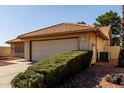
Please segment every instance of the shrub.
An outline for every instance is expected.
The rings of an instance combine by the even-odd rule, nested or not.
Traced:
[[[55,87],[59,84],[63,83],[66,79],[74,75],[83,69],[87,68],[89,65],[91,61],[92,55],[92,51],[70,51],[72,52],[60,53],[53,56],[51,56],[44,60],[42,60],[37,63],[36,63],[32,66],[28,67],[28,68],[24,73],[20,73],[16,76],[15,76],[11,82],[12,87],[18,87],[22,88],[27,87],[27,88],[30,87]]]

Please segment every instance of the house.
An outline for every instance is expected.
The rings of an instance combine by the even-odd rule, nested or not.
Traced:
[[[110,27],[100,27],[100,28],[88,25],[82,24],[63,23],[62,23],[60,24],[59,24],[41,29],[18,36],[17,39],[11,40],[7,42],[7,43],[11,44],[12,50],[12,55],[23,55],[28,62],[28,60],[33,61],[38,61],[47,57],[51,55],[55,54],[59,52],[77,50],[93,50],[93,54],[92,63],[96,62],[96,57],[100,57],[99,56],[99,52],[104,51],[104,47],[106,46],[110,46],[111,42],[111,34]],[[95,55],[97,55],[98,53],[98,56]]]

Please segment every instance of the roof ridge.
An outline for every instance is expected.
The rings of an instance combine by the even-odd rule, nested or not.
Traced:
[[[93,27],[93,25],[87,24],[82,24],[74,23],[70,23],[66,22],[68,23],[62,23],[65,24],[75,25],[82,26],[89,26]]]

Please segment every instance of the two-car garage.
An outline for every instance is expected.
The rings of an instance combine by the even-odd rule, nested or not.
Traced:
[[[79,50],[79,38],[71,38],[69,39],[61,39],[51,40],[37,41],[31,41],[31,60],[33,61],[37,61],[45,58],[49,56],[57,53],[60,52],[66,51]]]

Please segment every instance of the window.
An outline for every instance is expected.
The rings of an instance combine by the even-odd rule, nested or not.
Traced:
[[[14,45],[15,53],[24,53],[24,43],[15,43]]]

